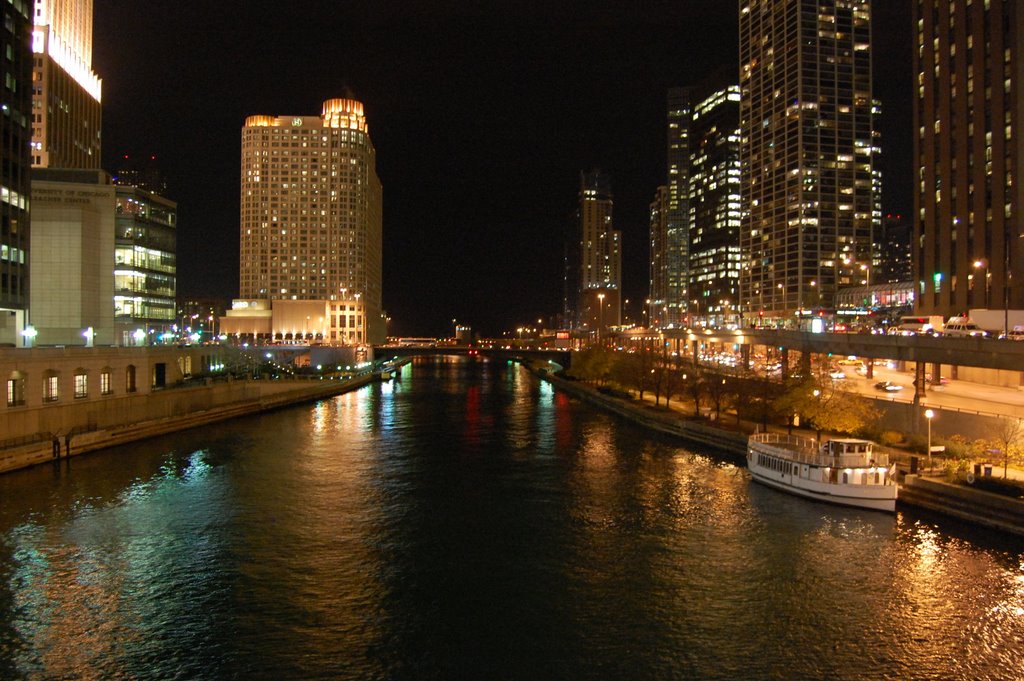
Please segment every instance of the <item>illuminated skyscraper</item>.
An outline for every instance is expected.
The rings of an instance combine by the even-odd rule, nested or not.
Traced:
[[[578,218],[581,238],[580,293],[579,299],[581,323],[591,330],[601,330],[621,324],[621,233],[613,228],[612,210],[613,202],[609,177],[598,170],[581,174],[581,185],[579,197]]]
[[[690,126],[689,206],[690,210],[690,273],[691,314],[699,323],[716,326],[734,322],[738,312],[738,288],[741,263],[739,236],[741,217],[739,105],[740,95],[738,86],[733,85],[716,90],[694,106]]]
[[[673,88],[668,91],[667,105],[667,178],[668,200],[664,253],[666,278],[666,292],[662,326],[680,325],[687,321],[689,305],[689,225],[690,219],[688,194],[690,153],[689,128],[691,114],[690,91],[685,88]]]
[[[325,100],[321,116],[248,116],[242,131],[240,243],[240,296],[248,310],[254,301],[272,301],[275,319],[273,333],[318,338],[330,344],[382,343],[386,332],[381,307],[382,269],[382,188],[376,172],[376,157],[361,102],[351,99]]]
[[[763,312],[766,317],[790,320],[832,305],[836,289],[859,284],[862,265],[871,265],[873,214],[873,123],[869,0],[741,0],[739,25],[741,101],[740,105],[742,204],[740,243],[744,261],[739,282],[742,311],[749,318]]]
[[[918,1],[913,3],[917,46],[913,53],[917,87],[914,112],[915,148],[918,169],[913,241],[917,312],[950,316],[974,308],[1024,308],[1024,231],[1019,220],[1024,201],[1020,167],[1024,157],[1022,119],[1024,114],[1022,37],[1024,33],[1024,7],[1019,0],[950,0],[940,3]]]
[[[0,157],[0,257],[0,343],[17,343],[23,338],[20,334],[26,322],[25,312],[29,302],[28,255],[30,236],[28,214],[30,191],[30,142],[32,57],[30,39],[31,3],[27,0],[3,3],[0,9],[3,19],[0,34],[6,52],[3,64],[5,86],[0,89],[0,102],[3,114],[0,118]]]
[[[32,44],[34,54],[32,104],[32,162],[34,166],[57,168],[99,169],[101,160],[101,81],[91,69],[93,0],[36,0]]]
[[[668,229],[669,193],[667,186],[659,186],[649,210],[650,223],[650,275],[648,299],[645,303],[650,326],[657,327],[662,326],[667,310],[668,283],[667,250],[666,246]]]

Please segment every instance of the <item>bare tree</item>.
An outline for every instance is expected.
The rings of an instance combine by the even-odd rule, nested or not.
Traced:
[[[1016,462],[1021,458],[1024,448],[1024,422],[1019,418],[1003,416],[999,418],[993,433],[992,441],[997,444],[1001,454],[1004,471],[1004,480],[1008,475],[1008,466],[1010,462]]]

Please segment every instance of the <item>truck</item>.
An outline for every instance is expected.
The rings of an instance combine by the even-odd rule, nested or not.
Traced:
[[[908,315],[900,318],[897,328],[897,332],[901,335],[914,335],[937,334],[943,331],[944,324],[942,315]]]
[[[982,329],[988,332],[993,337],[999,337],[1004,331],[1012,331],[1015,327],[1024,326],[1024,310],[984,309],[970,309],[968,317]]]

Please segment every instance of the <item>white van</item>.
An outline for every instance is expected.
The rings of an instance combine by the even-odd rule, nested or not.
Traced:
[[[943,332],[943,318],[939,315],[911,315],[901,317],[896,331],[901,335],[937,334]]]
[[[954,337],[985,337],[989,334],[968,318],[964,317],[952,317],[946,323],[943,330],[943,335]]]

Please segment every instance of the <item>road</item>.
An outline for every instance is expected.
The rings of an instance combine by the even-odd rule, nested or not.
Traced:
[[[920,402],[922,407],[937,407],[990,415],[1003,415],[1024,418],[1024,390],[987,385],[961,380],[949,380],[948,384],[940,386],[928,386],[927,392]],[[848,389],[880,399],[913,403],[913,373],[896,371],[883,365],[875,365],[873,379],[868,379],[856,373],[853,367],[847,366],[842,367],[847,376],[844,382]],[[879,381],[889,381],[905,388],[898,392],[882,392],[873,387]]]

